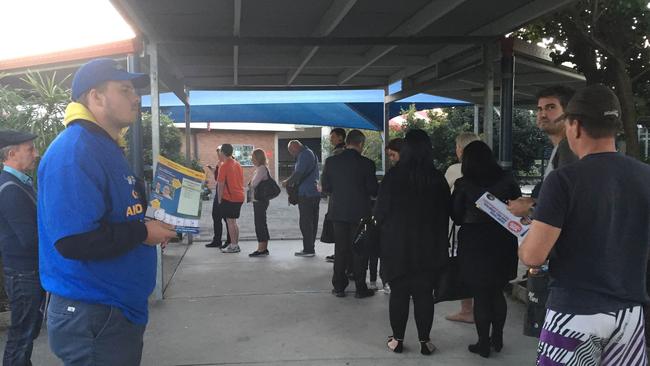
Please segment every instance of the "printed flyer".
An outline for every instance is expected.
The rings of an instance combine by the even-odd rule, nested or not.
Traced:
[[[507,205],[490,193],[486,192],[476,201],[476,205],[478,208],[486,213],[510,232],[517,237],[519,243],[520,245],[530,228],[531,220],[529,217],[519,217],[514,215],[507,209]]]
[[[198,234],[200,229],[201,205],[201,199],[202,185],[206,177],[205,173],[192,170],[161,156],[160,155],[153,180],[149,205],[146,216],[175,226],[177,232],[193,233]]]

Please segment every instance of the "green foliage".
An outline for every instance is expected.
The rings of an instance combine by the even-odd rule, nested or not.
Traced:
[[[457,162],[455,151],[455,137],[462,132],[471,132],[473,128],[474,112],[472,107],[458,107],[444,108],[440,111],[433,110],[427,112],[428,121],[417,117],[414,105],[411,105],[404,113],[405,122],[401,129],[391,130],[390,138],[402,137],[412,128],[422,129],[430,136],[434,150],[434,162],[437,168],[444,172],[451,165]],[[547,137],[536,127],[534,113],[529,110],[515,109],[513,116],[513,169],[520,175],[530,175],[536,173],[535,160],[542,160],[544,148],[549,144]],[[500,129],[500,118],[496,113],[493,115],[495,140],[493,152],[497,157],[499,146],[498,138]],[[479,124],[482,125],[482,114],[479,118]]]
[[[419,129],[423,130],[430,136],[434,151],[434,163],[439,170],[443,172],[451,165],[455,163],[457,159],[455,153],[455,140],[457,135],[462,132],[471,130],[471,126],[468,122],[467,112],[463,109],[459,108],[447,108],[442,111],[432,110],[427,111],[427,120],[420,118],[416,115],[415,105],[412,104],[403,114],[405,121],[401,129],[390,130],[390,140],[399,137],[403,138],[410,129]]]
[[[173,121],[167,114],[160,114],[160,127],[159,131],[160,137],[160,154],[165,157],[180,164],[185,165],[185,160],[180,151],[182,135],[180,131],[174,126]],[[152,146],[151,113],[142,113],[143,145],[143,160],[145,169],[151,169],[152,163]],[[131,134],[127,132],[126,137],[128,143],[130,140]]]
[[[363,132],[366,137],[366,141],[364,147],[363,155],[374,161],[377,171],[383,171],[382,159],[383,151],[383,131],[363,130]]]
[[[180,163],[185,166],[191,169],[201,172],[205,171],[204,170],[203,166],[199,160],[193,159],[188,164],[184,161],[186,160],[184,158]]]
[[[0,85],[0,128],[19,130],[34,133],[39,137],[34,141],[38,151],[42,154],[59,132],[64,129],[63,120],[65,108],[70,101],[70,90],[63,87],[62,83],[56,83],[56,73],[46,77],[42,74],[29,72],[21,79],[28,87],[24,89],[16,89],[6,85]],[[70,75],[64,77],[64,81],[71,76]],[[0,80],[4,77],[0,76]]]
[[[647,0],[580,0],[561,10],[537,21],[516,32],[515,36],[534,43],[546,40],[546,46],[554,52],[550,55],[556,64],[567,62],[573,63],[575,69],[584,74],[588,83],[602,83],[614,88],[622,104],[625,139],[629,154],[638,158],[640,150],[637,139],[636,116],[650,114],[650,56],[648,38],[650,31],[650,11]],[[556,44],[564,48],[557,48]]]

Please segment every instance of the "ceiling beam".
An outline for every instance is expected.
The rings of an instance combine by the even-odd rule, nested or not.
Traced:
[[[569,78],[574,79],[577,81],[587,81],[584,75],[580,74],[573,70],[564,67],[528,59],[522,56],[523,57],[516,57],[515,60],[516,64],[525,65],[534,68],[538,70],[547,72]]]
[[[252,87],[256,86],[265,87],[272,87],[276,85],[284,85],[286,75],[279,74],[277,75],[239,75],[239,87]],[[228,76],[202,76],[187,76],[186,79],[188,85],[194,90],[198,88],[215,87],[213,88],[232,87],[232,79]],[[298,77],[292,86],[310,87],[325,86],[337,86],[337,75],[303,75]],[[387,77],[373,76],[363,77],[358,78],[353,85],[363,85],[369,88],[378,85],[386,85]]]
[[[156,43],[160,44],[162,40],[158,36],[153,26],[146,18],[138,16],[138,14],[132,6],[130,2],[126,0],[110,0],[114,7],[137,33],[142,33],[147,40],[151,43]],[[183,76],[176,65],[172,62],[173,58],[164,48],[158,46],[159,67],[161,61],[165,64],[166,70],[165,74],[159,72],[160,78],[165,85],[175,85],[180,81],[182,85]],[[185,92],[185,88],[174,87],[173,91],[176,95],[185,105],[189,106],[188,97]]]
[[[301,60],[292,55],[286,54],[269,54],[262,58],[252,56],[248,57],[250,54],[240,52],[239,64],[238,65],[239,70],[252,68],[263,69],[280,69],[295,68],[300,65]],[[362,65],[364,61],[363,57],[359,55],[349,54],[335,54],[329,53],[325,54],[321,51],[317,57],[313,58],[303,69],[343,68],[352,67],[358,67]],[[232,68],[232,59],[228,56],[176,56],[175,59],[184,75],[186,74],[185,70],[196,68]],[[429,62],[428,57],[424,56],[402,55],[397,55],[389,54],[370,67],[375,68],[381,68],[407,66],[420,66]]]
[[[254,37],[242,36],[237,37],[231,36],[209,36],[177,37],[171,36],[164,39],[161,43],[173,45],[177,44],[203,46],[209,45],[230,46],[234,45],[245,46],[358,46],[378,46],[395,47],[403,45],[419,46],[439,44],[443,45],[454,44],[479,44],[499,39],[498,35],[481,35],[475,36],[468,35],[464,36],[409,36],[351,37],[281,37],[259,36]]]
[[[186,104],[188,100],[188,96],[186,92],[184,83],[181,79],[177,78],[171,70],[171,67],[167,61],[159,56],[158,59],[158,74],[166,76],[160,81],[166,88],[172,92],[185,104]]]
[[[406,20],[391,33],[390,36],[397,37],[411,36],[420,32],[434,22],[450,12],[461,4],[467,0],[434,0],[421,9],[412,17]],[[391,45],[383,47],[375,46],[365,53],[366,62],[360,67],[346,70],[339,75],[339,85],[344,84],[381,58],[397,47],[397,45]]]
[[[328,36],[338,25],[353,7],[357,0],[335,0],[322,17],[318,26],[311,36],[320,37]],[[288,73],[286,84],[291,85],[307,64],[313,57],[319,49],[319,46],[311,46],[313,47],[303,49],[300,54],[302,60],[296,69]]]
[[[450,71],[446,74],[438,77],[437,79],[419,83],[406,88],[398,92],[385,96],[384,102],[386,103],[395,102],[417,94],[427,92],[442,85],[447,85],[450,83],[457,83],[457,81],[473,73],[477,67],[481,67],[479,63],[474,65],[470,65],[461,69],[453,71]]]
[[[491,35],[504,35],[542,16],[553,12],[576,0],[563,0],[549,4],[549,0],[534,0],[518,8],[511,12],[504,15],[496,20],[482,26],[469,33],[468,36],[477,36],[486,34]],[[471,46],[455,44],[457,45],[448,45],[437,51],[429,55],[430,62],[427,66],[420,68],[414,67],[406,68],[395,74],[390,77],[391,83],[414,74],[422,70],[432,66],[446,58],[471,48]]]
[[[241,0],[234,0],[234,14],[233,37],[240,37],[241,22],[242,16],[242,4]],[[233,49],[233,85],[238,85],[238,79],[239,57],[239,46],[234,44]]]

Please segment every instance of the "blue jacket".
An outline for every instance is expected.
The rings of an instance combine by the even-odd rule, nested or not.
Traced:
[[[120,256],[99,260],[78,260],[65,258],[54,245],[64,238],[97,230],[101,225],[143,221],[145,208],[135,186],[136,180],[119,146],[105,131],[88,121],[76,119],[76,123],[70,123],[48,148],[39,166],[39,197],[38,204],[40,248],[40,276],[44,289],[60,296],[89,303],[109,305],[119,308],[130,321],[137,324],[146,324],[148,319],[147,300],[155,285],[156,263],[156,251],[154,247],[140,244]]]
[[[299,187],[299,196],[312,197],[320,197],[320,193],[317,189],[317,183],[319,180],[319,173],[318,160],[314,152],[307,147],[305,145],[299,154],[298,154],[293,174],[288,178],[288,184],[296,184],[302,180],[302,182]]]
[[[15,183],[6,186],[0,193],[0,250],[2,254],[3,263],[5,267],[17,270],[38,270],[38,237],[37,232],[36,195],[31,185],[25,184],[12,174],[3,170],[0,174],[0,187],[9,182]]]

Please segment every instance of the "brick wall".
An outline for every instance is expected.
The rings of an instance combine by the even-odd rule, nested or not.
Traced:
[[[275,178],[275,170],[277,153],[275,150],[275,138],[276,132],[258,131],[246,131],[216,130],[204,131],[196,132],[196,138],[198,149],[198,159],[205,168],[209,179],[209,186],[213,189],[215,183],[211,172],[207,169],[207,165],[215,165],[217,161],[217,154],[215,150],[217,146],[226,143],[252,145],[256,148],[262,148],[267,154],[267,163],[272,176]],[[253,171],[253,167],[243,167],[245,184],[251,179]],[[184,145],[185,141],[183,138],[183,146],[180,151],[185,151]],[[193,153],[196,150],[192,149]]]

